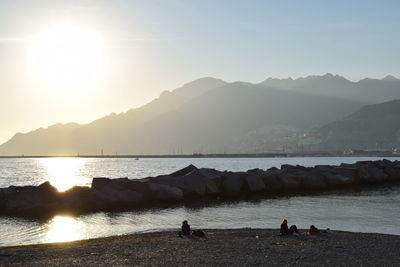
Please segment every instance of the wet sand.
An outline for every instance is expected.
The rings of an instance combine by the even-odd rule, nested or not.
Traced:
[[[0,247],[0,265],[47,266],[55,265],[80,266],[204,266],[350,266],[400,266],[400,236],[390,235],[357,233],[333,231],[329,234],[323,234],[316,236],[299,235],[287,236],[278,236],[279,230],[275,229],[246,229],[206,230],[207,238],[199,240],[179,238],[176,233],[171,231],[128,235],[61,243]]]

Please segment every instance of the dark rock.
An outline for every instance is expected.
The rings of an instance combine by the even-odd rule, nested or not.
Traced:
[[[389,177],[384,171],[375,167],[371,167],[370,166],[366,167],[359,167],[357,168],[358,172],[358,176],[361,182],[361,183],[368,184],[372,184],[385,182]]]
[[[303,172],[302,177],[303,177],[302,182],[302,188],[307,190],[310,189],[310,190],[327,188],[329,186],[326,180],[326,178],[321,171],[316,170],[318,169],[311,168],[305,172]]]
[[[386,167],[382,170],[388,175],[388,180],[391,181],[400,181],[400,168],[398,167]]]
[[[288,164],[284,164],[282,165],[281,166],[281,170],[302,170],[306,169],[306,167],[298,165],[294,165],[296,166]]]
[[[340,167],[347,168],[353,168],[357,165],[353,164],[345,163],[341,163],[340,166]]]
[[[391,166],[391,162],[388,160],[384,159],[382,160],[374,161],[375,168],[376,167],[380,169],[384,169]]]
[[[314,168],[318,170],[324,171],[333,170],[331,169],[335,168],[335,166],[329,165],[316,165]]]
[[[214,184],[218,187],[216,188],[220,188],[222,183],[223,172],[214,169],[206,168],[201,168],[199,171],[206,177],[214,182]]]
[[[197,170],[197,166],[196,168],[195,166],[191,164],[186,167],[182,169],[177,171],[170,174],[169,176],[183,176],[195,170]]]
[[[48,182],[45,182],[38,186],[29,186],[15,187],[8,190],[8,194],[7,198],[4,202],[4,210],[6,213],[25,214],[31,214],[40,215],[43,213],[49,212],[57,208],[59,201],[59,195],[58,190],[54,187]]]
[[[132,205],[136,204],[137,205],[143,202],[143,196],[137,192],[129,189],[130,188],[125,185],[130,182],[127,178],[113,179],[104,178],[93,178],[92,183],[92,187],[93,193],[97,194],[98,197],[107,200],[105,204],[110,206],[115,205]]]
[[[223,180],[222,184],[223,192],[228,195],[236,195],[240,194],[243,190],[242,189],[245,175],[247,174],[244,172],[224,172],[223,175]]]
[[[270,169],[265,172],[264,171],[263,179],[262,177],[265,187],[265,191],[270,192],[278,192],[282,190],[283,189],[283,185],[281,181],[280,180],[279,175],[280,175],[282,171],[276,168],[272,170]]]
[[[85,186],[74,186],[68,190],[61,193],[61,198],[60,209],[65,210],[70,212],[74,212],[78,213],[83,212],[101,210],[107,208],[110,203],[109,199],[102,196],[90,188]]]
[[[357,167],[372,167],[374,166],[374,162],[369,160],[367,161],[357,161],[354,165]]]
[[[107,186],[111,181],[111,179],[110,178],[102,177],[94,177],[92,180],[91,188],[95,190],[101,189],[107,187]]]
[[[258,173],[262,173],[263,171],[264,170],[257,168],[253,168],[255,169],[250,169],[246,172],[250,174]]]
[[[320,169],[325,177],[325,180],[328,186],[334,186],[332,187],[338,186],[349,185],[357,183],[358,177],[358,173],[356,169],[352,168],[331,168],[327,169]]]
[[[278,176],[284,190],[293,190],[300,187],[302,183],[303,177],[304,179],[303,174],[302,172],[290,171],[284,171]],[[288,170],[286,169],[285,169],[283,170]]]
[[[148,196],[150,193],[149,187],[147,182],[143,180],[139,179],[134,179],[128,181],[126,186],[131,190],[137,192],[142,195],[144,196]]]
[[[190,198],[202,196],[209,194],[215,194],[219,192],[218,185],[214,183],[213,178],[217,179],[218,177],[204,170],[200,170],[196,168],[194,171],[190,172],[183,176],[161,176],[153,178],[150,180],[152,183],[156,183],[163,184],[176,187],[182,190],[185,197]]]
[[[296,168],[294,165],[286,164],[282,164],[280,168],[282,170],[284,170]]]
[[[14,193],[15,195],[18,191],[17,187],[15,186],[11,186],[7,188],[0,188],[0,199],[6,199],[13,195]]]
[[[264,190],[266,186],[265,185],[263,178],[263,172],[254,172],[254,173],[249,175],[244,178],[244,180],[249,191],[254,192],[256,192]]]
[[[151,197],[151,199],[157,202],[161,201],[174,202],[183,201],[183,191],[176,187],[163,184],[161,184],[149,182],[148,184]]]

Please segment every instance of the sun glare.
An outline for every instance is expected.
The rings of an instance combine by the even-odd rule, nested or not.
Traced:
[[[46,233],[45,242],[63,242],[76,240],[85,238],[85,234],[80,223],[75,219],[71,217],[61,216],[56,216],[49,222],[48,229]]]
[[[83,25],[71,23],[60,23],[54,25],[43,31],[33,36],[32,41],[31,52],[32,70],[34,78],[44,87],[53,91],[56,90],[64,95],[74,94],[83,89],[87,88],[98,80],[105,67],[105,51],[104,42],[99,34],[87,27]]]
[[[77,158],[46,158],[44,159],[40,159],[41,163],[45,168],[47,172],[50,184],[57,188],[61,192],[66,190],[76,185],[81,185],[85,184],[85,178],[79,175],[78,176],[78,172],[84,165],[87,159]]]

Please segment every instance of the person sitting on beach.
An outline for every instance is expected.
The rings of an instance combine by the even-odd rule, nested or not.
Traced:
[[[281,225],[280,232],[281,235],[290,235],[294,233],[299,233],[296,225],[289,226],[291,227],[289,229],[288,226],[288,221],[285,219],[284,219]]]
[[[310,235],[315,235],[321,233],[321,231],[313,225],[311,225],[309,230],[308,233]]]
[[[320,230],[313,225],[311,225],[309,231],[306,233],[309,235],[314,235],[322,233],[330,233],[330,229],[328,228],[325,230]]]
[[[190,225],[189,225],[187,220],[182,221],[181,232],[179,232],[179,236],[182,237],[186,237],[191,236],[191,232]]]

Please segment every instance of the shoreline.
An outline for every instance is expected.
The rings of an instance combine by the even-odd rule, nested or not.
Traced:
[[[264,229],[243,228],[239,229],[203,229],[207,235],[207,239],[195,240],[178,238],[177,231],[168,231],[139,233],[59,243],[50,243],[30,245],[5,246],[0,248],[0,264],[11,264],[29,266],[58,265],[108,266],[112,265],[133,266],[151,265],[194,266],[215,265],[246,266],[250,265],[263,266],[288,266],[297,265],[318,266],[322,265],[331,266],[376,266],[380,265],[395,266],[400,260],[398,249],[400,245],[400,236],[394,235],[337,231],[333,230],[330,234],[323,234],[315,236],[302,235],[284,236],[279,236],[279,229]]]

